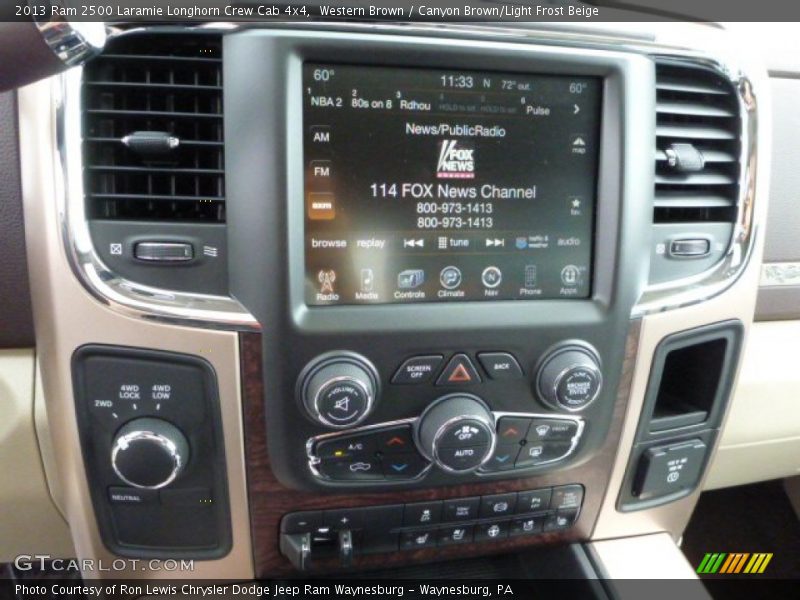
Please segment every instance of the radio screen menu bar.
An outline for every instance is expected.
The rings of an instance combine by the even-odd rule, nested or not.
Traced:
[[[588,297],[591,289],[592,238],[596,190],[601,80],[596,78],[311,64],[303,67],[305,202],[305,298],[308,305],[363,304]]]

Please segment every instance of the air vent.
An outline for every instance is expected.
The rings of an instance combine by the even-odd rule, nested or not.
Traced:
[[[656,68],[657,108],[657,128],[654,223],[729,223],[735,221],[737,212],[740,144],[740,128],[739,109],[735,92],[729,81],[711,69],[699,66],[668,63],[657,63]]]
[[[221,40],[220,36],[193,34],[130,34],[112,41],[102,55],[85,67],[83,77],[83,142],[87,212],[91,219],[130,221],[191,222],[220,223],[225,222]]]

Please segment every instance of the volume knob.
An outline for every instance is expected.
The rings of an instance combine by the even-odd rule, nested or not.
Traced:
[[[127,423],[117,432],[112,445],[111,460],[112,468],[120,479],[131,486],[144,489],[158,489],[166,486],[173,482],[185,467],[189,456],[189,444],[182,432],[169,422],[154,418],[139,418]]]
[[[307,366],[300,378],[300,395],[302,403],[311,418],[327,427],[339,429],[351,427],[360,423],[369,415],[374,405],[377,393],[379,379],[375,367],[364,357],[354,353],[340,352],[319,357]]]

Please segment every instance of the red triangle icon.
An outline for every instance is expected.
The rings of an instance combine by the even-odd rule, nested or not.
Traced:
[[[447,381],[451,383],[463,383],[472,381],[472,377],[466,368],[463,364],[458,364],[448,378]]]

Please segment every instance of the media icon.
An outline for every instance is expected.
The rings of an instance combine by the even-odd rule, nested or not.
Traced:
[[[494,266],[488,266],[482,273],[481,279],[485,287],[492,289],[497,288],[500,284],[502,280],[502,273],[498,267]]]
[[[374,289],[374,271],[370,268],[362,268],[360,272],[361,292],[372,292]]]
[[[398,274],[397,285],[399,289],[414,289],[419,287],[424,283],[425,279],[424,271],[420,269],[409,269],[403,271]]]
[[[440,273],[440,284],[446,289],[450,290],[455,289],[460,286],[462,279],[461,271],[456,266],[447,266]]]

